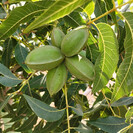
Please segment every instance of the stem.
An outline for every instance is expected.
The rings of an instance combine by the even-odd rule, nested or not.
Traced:
[[[114,116],[117,116],[111,106],[108,100],[103,91],[102,92],[102,93],[104,97],[105,98],[108,105],[110,109]]]
[[[68,129],[68,133],[70,133],[70,127],[69,114],[69,108],[67,95],[67,88],[65,84],[65,94],[66,106],[67,119]]]
[[[13,96],[20,92],[22,89],[27,83],[28,81],[29,83],[29,81],[34,74],[36,72],[33,72],[28,79],[23,81],[22,84],[22,85],[19,90],[16,91],[12,93],[11,93],[7,95],[12,95],[13,93]]]
[[[113,12],[117,9],[120,8],[125,5],[133,2],[133,0],[131,0],[115,8],[113,8],[107,12],[106,12],[100,16],[87,23],[87,25],[91,24],[97,20],[107,15],[112,12]]]

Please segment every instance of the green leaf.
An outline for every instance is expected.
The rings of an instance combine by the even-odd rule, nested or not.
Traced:
[[[52,22],[56,20],[65,16],[66,15],[70,14],[73,10],[89,1],[90,0],[66,0],[68,1],[64,0],[59,0],[57,1],[51,6],[46,10],[29,25],[24,31],[24,33],[28,33],[30,30],[40,27],[44,25]]]
[[[51,107],[43,102],[39,100],[36,99],[24,94],[24,96],[26,100],[31,108],[35,113],[37,116],[48,121],[49,122],[53,122],[58,120],[62,118],[61,117],[63,116],[65,110],[63,109],[64,110],[59,110],[55,108]]]
[[[92,91],[94,93],[98,91],[104,87],[108,82],[115,70],[117,66],[119,56],[118,55],[118,43],[115,35],[112,29],[109,25],[103,23],[99,23],[98,25],[97,23],[97,28],[99,32],[99,46],[100,54],[97,59],[95,65],[95,70],[96,74]]]
[[[104,131],[110,133],[118,133],[118,131],[119,131],[125,127],[129,125],[130,124],[125,123],[125,119],[123,118],[121,118],[110,116],[106,118],[100,118],[96,120],[92,121],[88,121],[88,123],[92,125],[102,129]]]
[[[6,17],[6,13],[4,9],[3,9],[1,5],[0,6],[0,19],[4,19]]]
[[[24,122],[16,131],[20,132],[23,131],[29,130],[33,128],[34,124],[36,124],[37,120],[37,116],[35,115],[30,116],[27,120],[24,121]]]
[[[1,111],[4,107],[5,107],[9,100],[13,95],[9,95],[9,97],[8,95],[2,103],[1,101],[0,108],[0,113]]]
[[[88,3],[84,10],[88,16],[92,16],[90,15],[94,12],[95,6],[95,2],[94,4],[93,0],[92,1]]]
[[[118,100],[111,104],[112,107],[122,106],[125,105],[129,105],[133,103],[133,97],[126,97],[122,98]]]
[[[126,34],[126,32],[125,27],[123,27],[119,25],[119,29],[117,39],[118,37],[119,50],[120,55],[124,50],[124,41]]]
[[[86,57],[92,62],[95,64],[96,60],[100,53],[98,47],[94,44],[90,45],[87,45],[86,53]]]
[[[36,129],[36,126],[35,129],[33,132],[34,133],[50,133],[50,131],[53,131],[54,133],[54,131],[58,126],[59,125],[60,125],[63,119],[62,120],[63,116],[61,119],[55,122],[47,122],[45,126],[43,126],[43,128]],[[40,125],[41,127],[41,124]],[[38,126],[39,126],[39,125],[38,124]]]
[[[9,3],[17,3],[23,1],[21,0],[8,0]],[[22,0],[28,2],[33,1],[31,0]]]
[[[74,28],[78,27],[78,26],[86,24],[85,23],[85,22],[81,16],[78,12],[72,12],[72,13],[64,17],[65,22],[70,26],[72,26]]]
[[[123,4],[123,0],[117,0],[118,4],[119,5]]]
[[[133,116],[133,107],[129,108],[125,116],[126,119],[125,122],[130,124],[131,122],[131,120]]]
[[[22,45],[18,44],[15,49],[15,56],[16,60],[20,66],[22,66],[24,70],[28,73],[31,73],[33,71],[29,68],[28,68],[26,64],[24,64],[26,57],[28,54],[28,50],[24,47]]]
[[[114,6],[112,0],[105,0],[105,1],[108,11],[112,9]],[[110,13],[113,20],[116,25],[117,23],[117,21],[115,12],[112,12]]]
[[[4,50],[2,56],[2,62],[5,66],[9,68],[11,62],[12,52],[14,47],[16,46],[17,42],[16,40],[12,38],[7,38],[9,39],[5,40],[4,45]]]
[[[104,1],[100,0],[96,0],[95,8],[94,12],[96,17],[98,17],[106,12],[105,3]],[[107,16],[105,16],[96,21],[97,22],[103,22],[107,23]]]
[[[28,21],[34,17],[35,15],[39,15],[40,14],[52,4],[55,2],[52,0],[48,1],[46,0],[42,0],[44,1],[36,2],[31,3],[33,2],[31,2],[21,7],[18,7],[16,8],[11,12],[9,17],[3,22],[2,23],[0,26],[0,39],[2,39],[6,38],[11,35],[16,31],[20,24]]]
[[[26,85],[23,87],[23,91],[27,90],[28,88],[30,86],[30,88],[38,88],[46,86],[45,85],[45,75],[41,74],[42,75],[36,76],[33,78],[29,80],[29,86],[28,85]]]
[[[132,18],[133,14],[133,13],[131,13],[127,12],[122,15],[126,22],[125,24],[126,30],[126,36],[124,44],[125,52],[125,57],[118,70],[116,78],[115,88],[114,88],[111,100],[113,102],[117,100],[125,95],[128,95],[132,89],[133,85],[133,16]]]
[[[79,126],[74,128],[74,129],[80,133],[93,133],[92,129],[89,127],[80,122]]]
[[[76,108],[72,107],[70,108],[79,116],[83,116],[83,113],[82,108],[80,104],[76,104]]]
[[[9,69],[2,64],[0,62],[0,74],[2,74],[2,76],[0,76],[0,83],[3,85],[8,87],[12,87],[22,82],[22,80],[17,79],[10,71]]]

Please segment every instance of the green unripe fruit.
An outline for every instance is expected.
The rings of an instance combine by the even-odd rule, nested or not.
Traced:
[[[82,80],[85,81],[90,81],[94,79],[95,73],[94,67],[91,61],[84,57],[85,56],[78,55],[76,55],[70,58],[67,57],[65,61],[65,63],[67,67],[71,74],[72,74],[77,77],[77,78]]]
[[[63,62],[62,64],[57,67],[53,69],[49,70],[47,75],[46,82],[47,88],[51,96],[56,93],[61,89],[62,89],[62,88],[64,85],[67,79],[67,71],[65,66]]]
[[[84,47],[88,39],[88,34],[89,36],[88,30],[86,26],[81,26],[83,27],[79,27],[69,32],[67,33],[69,34],[66,34],[62,41],[61,46],[61,50],[64,55],[68,57],[74,56],[75,55],[79,53]]]
[[[40,71],[49,70],[56,67],[57,66],[64,60],[64,56],[61,52],[60,49],[54,46],[50,46],[48,45],[46,46],[45,46],[37,48],[30,52],[26,58],[26,61],[25,62],[29,68],[36,70],[42,70]]]
[[[61,47],[61,43],[65,35],[59,28],[54,28],[52,32],[51,37],[52,45],[53,45],[60,48]]]

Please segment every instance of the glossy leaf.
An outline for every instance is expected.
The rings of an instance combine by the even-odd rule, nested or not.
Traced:
[[[27,73],[31,73],[33,71],[29,68],[28,68],[26,64],[24,64],[26,57],[28,54],[28,50],[24,47],[22,45],[18,44],[15,49],[15,57],[19,65],[23,67],[23,68]]]
[[[118,131],[119,131],[129,125],[130,124],[125,123],[125,119],[123,118],[121,118],[110,116],[106,118],[100,118],[96,120],[92,121],[88,121],[88,123],[92,125],[102,129],[104,131],[110,133],[118,133]]]
[[[64,0],[58,0],[45,11],[43,12],[45,13],[40,14],[42,15],[38,17],[25,29],[24,33],[28,33],[30,30],[40,27],[44,25],[52,22],[60,18],[64,17],[64,16],[69,14],[75,9],[78,7],[79,7],[89,1],[90,0],[66,0],[68,1]]]
[[[48,0],[44,0],[40,2],[29,3],[21,7],[19,7],[15,9],[11,12],[9,17],[0,25],[0,39],[2,39],[6,38],[14,33],[21,23],[27,22],[28,21],[34,17],[35,15],[39,15],[40,14],[47,8],[52,4],[55,2],[53,0],[47,1]]]
[[[11,72],[9,69],[2,64],[0,62],[0,74],[3,76],[0,76],[0,83],[5,86],[10,87],[12,87],[22,82],[22,80],[17,79]]]
[[[5,40],[4,45],[4,50],[2,56],[2,62],[5,66],[9,68],[11,61],[13,49],[17,44],[17,41],[16,40],[12,38],[9,38]]]
[[[99,33],[99,46],[100,54],[97,59],[95,64],[95,68],[96,74],[93,87],[93,93],[98,91],[104,87],[105,87],[115,70],[117,66],[118,60],[118,43],[115,35],[113,31],[109,25],[102,23],[98,23],[97,26]]]
[[[116,101],[117,100],[123,96],[126,95],[128,95],[132,89],[133,85],[133,23],[132,25],[133,21],[133,17],[132,19],[133,13],[131,13],[127,12],[122,15],[126,22],[125,26],[126,28],[126,36],[124,44],[125,52],[125,57],[119,68],[117,73],[115,86],[112,96],[112,102]]]
[[[43,102],[34,98],[24,94],[24,96],[26,100],[31,108],[35,113],[37,116],[48,121],[49,122],[53,122],[58,120],[62,118],[61,117],[63,116],[65,110],[63,109],[64,110],[59,110],[55,108],[51,107]]]

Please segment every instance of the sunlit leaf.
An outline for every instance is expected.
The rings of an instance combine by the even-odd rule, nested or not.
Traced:
[[[125,117],[127,119],[124,121],[130,124],[131,122],[131,120],[133,116],[133,107],[129,108],[129,109],[126,114]]]
[[[17,3],[23,1],[21,0],[8,0],[9,3]],[[31,0],[22,0],[28,2],[33,1]]]
[[[123,0],[117,0],[119,6],[120,5],[123,3]]]
[[[73,10],[89,1],[90,0],[66,0],[68,1],[64,0],[59,0],[57,1],[51,6],[40,15],[42,16],[37,17],[24,31],[24,33],[28,33],[30,30],[40,27],[44,25],[52,22],[56,20],[65,16],[66,15],[70,14]]]
[[[35,15],[39,15],[40,14],[52,4],[55,2],[52,0],[46,1],[48,0],[42,0],[44,1],[34,2],[35,3],[31,2],[21,7],[18,7],[13,10],[10,14],[8,18],[3,22],[2,23],[0,26],[0,39],[2,39],[6,38],[11,35],[16,31],[20,24],[28,21],[33,18],[34,18]]]
[[[97,26],[99,33],[99,47],[100,53],[97,59],[95,64],[95,68],[96,74],[93,87],[93,92],[96,92],[104,87],[108,82],[115,70],[117,66],[118,60],[118,43],[115,35],[112,29],[109,25],[102,23],[98,23]]]
[[[95,4],[92,0],[85,8],[84,11],[88,14],[86,15],[91,16],[92,13],[94,12]]]
[[[125,24],[126,30],[126,36],[124,44],[125,52],[125,57],[119,68],[119,69],[117,73],[115,86],[112,97],[112,102],[116,101],[117,100],[123,96],[129,94],[130,92],[133,88],[133,16],[132,18],[133,14],[133,13],[131,13],[127,12],[122,15],[126,22]]]

